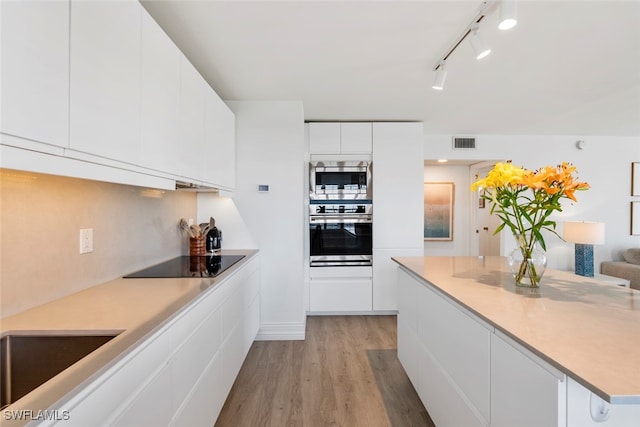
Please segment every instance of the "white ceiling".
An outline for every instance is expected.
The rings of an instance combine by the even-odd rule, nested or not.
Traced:
[[[426,134],[503,134],[640,135],[640,0],[591,0],[519,1],[517,27],[508,31],[497,31],[497,10],[480,22],[480,33],[492,50],[492,54],[480,61],[474,59],[467,39],[447,60],[448,75],[444,92],[432,91],[433,67],[473,19],[483,1],[284,1],[142,0],[143,4],[222,98],[229,100],[303,100],[305,120],[423,120]]]

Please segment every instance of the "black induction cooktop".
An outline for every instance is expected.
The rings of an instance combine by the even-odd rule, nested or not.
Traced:
[[[181,256],[131,274],[123,277],[126,278],[169,278],[192,277],[213,277],[217,276],[246,256],[244,255],[206,255],[204,256]]]

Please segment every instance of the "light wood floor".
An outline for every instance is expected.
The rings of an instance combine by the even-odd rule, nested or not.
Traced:
[[[310,426],[379,427],[434,426],[396,357],[396,316],[318,316],[307,318],[306,341],[262,341],[254,342],[216,423],[215,427]]]

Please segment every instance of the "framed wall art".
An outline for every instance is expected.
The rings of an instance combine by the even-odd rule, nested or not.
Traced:
[[[631,185],[631,195],[634,196],[640,196],[640,162],[633,162],[632,165],[632,171],[631,176],[632,174]]]
[[[630,235],[640,235],[640,202],[631,202],[631,214]]]
[[[454,182],[424,182],[424,241],[449,241],[453,240],[453,220],[454,198]]]

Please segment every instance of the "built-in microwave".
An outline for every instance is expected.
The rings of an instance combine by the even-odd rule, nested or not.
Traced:
[[[315,161],[310,163],[310,168],[309,191],[311,200],[327,200],[372,199],[372,163],[367,161]]]

